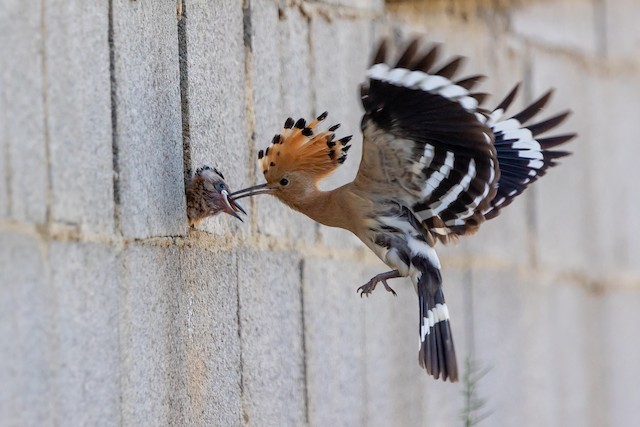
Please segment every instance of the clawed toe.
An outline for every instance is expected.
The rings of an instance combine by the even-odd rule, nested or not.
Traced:
[[[388,285],[387,281],[383,279],[382,282],[385,288],[388,292],[390,292],[395,296],[397,296],[397,293]]]
[[[361,298],[362,297],[366,295],[367,297],[372,293],[375,288],[377,283],[372,281],[371,281],[357,289],[357,293],[360,293]]]
[[[374,278],[370,281],[357,289],[357,293],[360,293],[361,298],[366,295],[368,297],[375,289],[378,283],[382,282],[386,290],[391,293],[395,296],[398,294],[390,287],[385,279]]]
[[[360,294],[361,297],[365,295],[368,296],[375,290],[376,286],[379,282],[382,282],[386,290],[391,293],[395,296],[397,296],[396,292],[388,285],[387,280],[389,279],[401,277],[401,276],[398,270],[395,270],[383,273],[382,273],[375,276],[368,282],[364,285],[358,288],[356,292]]]

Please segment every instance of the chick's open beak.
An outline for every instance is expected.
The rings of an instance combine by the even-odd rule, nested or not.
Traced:
[[[246,212],[242,206],[232,199],[229,194],[226,190],[221,190],[221,194],[225,204],[224,211],[229,214],[233,216],[243,222],[242,218],[238,214],[237,212],[241,212],[246,215]]]
[[[235,200],[246,197],[263,194],[272,194],[274,190],[268,187],[267,188],[267,184],[261,184],[254,186],[250,187],[231,193],[230,196],[233,200]]]

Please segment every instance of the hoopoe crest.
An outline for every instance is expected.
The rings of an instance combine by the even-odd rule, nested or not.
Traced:
[[[260,167],[269,185],[279,180],[287,172],[301,171],[311,176],[316,180],[320,180],[331,173],[346,160],[347,153],[351,146],[346,144],[351,140],[351,136],[340,139],[336,142],[334,132],[340,125],[335,125],[324,131],[314,134],[314,128],[327,117],[327,111],[307,125],[305,120],[301,118],[296,123],[291,117],[286,120],[282,133],[275,135],[269,147],[264,151],[260,150],[258,156]]]

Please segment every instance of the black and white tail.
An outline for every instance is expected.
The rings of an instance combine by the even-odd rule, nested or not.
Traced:
[[[556,127],[564,121],[570,113],[564,112],[548,119],[534,124],[527,124],[533,117],[545,107],[553,92],[549,91],[539,99],[517,114],[507,119],[503,116],[517,94],[520,85],[516,85],[503,101],[486,117],[486,123],[492,130],[495,138],[494,145],[496,149],[500,175],[497,185],[497,191],[488,208],[482,212],[487,220],[498,215],[500,209],[508,205],[532,183],[545,174],[548,168],[557,164],[556,159],[569,155],[568,151],[558,151],[551,149],[574,138],[576,134],[566,134],[549,137],[539,138],[538,135]]]
[[[419,255],[412,258],[412,264],[418,271],[413,279],[418,294],[420,315],[419,322],[420,345],[419,354],[419,360],[420,366],[426,369],[427,373],[437,379],[441,377],[443,381],[457,382],[458,378],[457,362],[449,318],[449,312],[445,302],[442,287],[442,281],[439,267],[434,265],[426,259]]]

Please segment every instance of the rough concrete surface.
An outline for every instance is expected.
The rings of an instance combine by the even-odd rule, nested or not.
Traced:
[[[121,231],[125,236],[139,238],[183,234],[186,230],[186,222],[183,173],[180,86],[178,50],[178,31],[176,19],[176,2],[167,0],[152,2],[133,2],[129,0],[114,0],[112,4],[113,62],[114,95],[115,123],[115,156],[118,202],[117,213]]]
[[[48,164],[46,143],[45,106],[42,48],[43,40],[41,25],[42,4],[32,3],[26,5],[20,1],[11,1],[4,4],[0,23],[3,29],[0,36],[0,53],[4,59],[0,75],[2,79],[1,91],[3,111],[0,117],[2,133],[2,154],[4,158],[3,177],[6,183],[8,194],[8,213],[11,218],[32,223],[42,223],[46,220],[48,191]]]
[[[194,170],[205,164],[219,169],[230,183],[246,183],[248,175],[246,165],[250,148],[247,143],[248,131],[245,107],[245,54],[243,40],[243,12],[241,3],[235,0],[215,1],[185,1],[183,20],[180,36],[182,42],[180,56],[184,60],[182,80],[183,123],[188,134],[190,161],[189,167]],[[215,219],[207,222],[201,228],[220,235],[228,232],[229,228],[240,231],[245,229],[239,222]]]
[[[103,244],[68,242],[55,242],[50,246],[49,259],[51,267],[51,281],[54,298],[53,330],[55,338],[52,351],[52,389],[56,391],[54,395],[54,423],[60,425],[112,425],[120,419],[120,379],[112,374],[120,368],[118,309],[119,290],[118,279],[113,273],[116,269],[116,258],[113,248]]]
[[[243,418],[246,423],[260,425],[304,425],[306,417],[305,369],[305,346],[303,339],[302,291],[300,283],[302,265],[299,257],[292,253],[275,252],[268,254],[247,250],[238,255],[238,281],[240,312],[240,334],[242,342]]]
[[[73,224],[98,233],[112,234],[114,225],[113,172],[111,102],[111,86],[109,70],[108,27],[108,4],[90,3],[79,1],[49,1],[45,9],[46,31],[44,40],[46,58],[45,91],[47,103],[52,196],[51,205],[53,221]]]
[[[636,337],[640,299],[640,240],[636,125],[640,115],[639,40],[634,25],[639,6],[632,0],[492,1],[312,0],[143,0],[9,2],[0,10],[0,357],[0,426],[449,426],[464,425],[467,359],[485,374],[475,382],[474,397],[485,401],[474,416],[491,413],[481,426],[634,426],[640,416],[640,346]],[[369,298],[360,299],[355,290],[386,267],[347,231],[320,226],[269,197],[242,200],[249,212],[244,224],[224,214],[187,228],[184,188],[186,174],[205,164],[221,168],[232,190],[264,182],[256,157],[290,116],[310,118],[328,110],[327,125],[342,123],[338,135],[355,135],[348,161],[320,186],[331,189],[354,178],[361,154],[359,85],[380,36],[399,41],[420,33],[443,44],[443,57],[459,54],[470,57],[459,75],[487,74],[479,89],[493,94],[484,104],[494,107],[518,80],[523,84],[511,114],[552,88],[557,92],[540,119],[570,108],[574,113],[560,131],[581,134],[567,149],[575,152],[471,237],[438,248],[462,381],[454,385],[431,379],[418,366],[418,305],[409,280],[391,280],[397,298],[380,288]]]
[[[0,282],[2,286],[0,296],[0,323],[2,362],[0,366],[0,380],[5,386],[0,389],[0,418],[5,425],[13,426],[30,425],[44,425],[52,421],[53,391],[53,378],[49,363],[49,356],[52,346],[52,293],[48,284],[48,276],[43,245],[38,237],[4,230],[0,235],[0,253],[2,264],[0,271]]]

